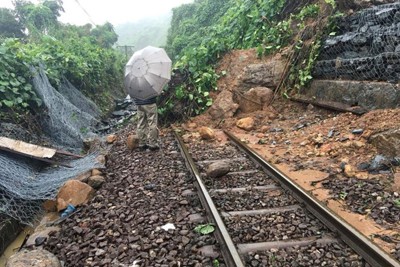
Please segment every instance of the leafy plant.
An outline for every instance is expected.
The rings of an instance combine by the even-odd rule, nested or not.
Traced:
[[[313,79],[312,74],[312,70],[314,66],[316,60],[319,54],[320,45],[320,41],[318,37],[316,41],[312,43],[310,50],[308,54],[308,58],[305,59],[296,71],[298,73],[294,75],[296,76],[292,76],[292,79],[297,79],[294,86],[298,90],[306,86]]]
[[[34,92],[31,85],[28,81],[30,80],[30,72],[28,67],[23,60],[23,56],[20,52],[21,43],[16,39],[8,39],[0,45],[0,109],[14,108],[22,110],[27,109],[30,105],[39,106],[41,105],[41,101]]]
[[[195,232],[205,235],[212,233],[215,231],[215,228],[213,224],[203,224],[196,226],[194,229]]]
[[[219,261],[217,260],[219,259],[214,259],[213,262],[213,267],[219,267],[220,265]]]
[[[335,36],[336,35],[339,28],[338,27],[338,20],[342,18],[344,15],[343,13],[336,11],[333,15],[329,17],[328,23],[326,27],[326,29],[327,33],[331,36]]]
[[[348,194],[347,192],[340,192],[339,194],[339,198],[343,200],[345,200]]]
[[[319,5],[317,4],[310,4],[312,5],[308,5],[304,7],[303,7],[299,13],[295,15],[295,18],[302,21],[306,19],[306,18],[315,17],[317,16],[320,10]]]
[[[326,3],[330,5],[332,5],[330,6],[334,9],[336,9],[337,5],[336,6],[336,1],[334,0],[325,0]]]
[[[400,208],[400,199],[397,199],[393,201],[394,205],[399,208]]]

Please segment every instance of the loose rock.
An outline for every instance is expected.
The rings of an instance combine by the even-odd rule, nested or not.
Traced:
[[[27,267],[31,266],[38,267],[61,267],[60,263],[56,256],[49,252],[45,250],[34,250],[30,251],[24,250],[19,252],[11,257],[8,261],[5,267]]]
[[[237,127],[245,130],[248,131],[252,130],[254,128],[255,122],[253,118],[247,117],[248,118],[244,118],[237,121],[236,125]]]
[[[68,204],[73,204],[71,205],[77,206],[82,204],[88,201],[92,197],[94,193],[94,189],[90,186],[86,184],[76,180],[70,180],[65,183],[62,187],[58,193],[57,198],[57,210],[60,211],[66,208]]]
[[[208,176],[212,178],[215,178],[220,177],[227,174],[230,170],[230,165],[228,162],[224,161],[218,161],[214,163],[213,163],[208,166],[206,171]]]
[[[215,139],[213,138],[215,138],[215,134],[214,130],[208,127],[201,127],[199,130],[200,137],[205,140]]]
[[[96,176],[92,176],[88,178],[88,182],[87,182],[91,187],[95,189],[99,189],[103,184],[105,182],[105,178],[103,176],[99,175],[94,175]]]

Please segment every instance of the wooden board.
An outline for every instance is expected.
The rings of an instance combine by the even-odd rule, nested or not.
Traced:
[[[18,153],[36,158],[50,159],[51,158],[56,154],[57,150],[39,146],[31,144],[18,140],[16,140],[4,137],[0,137],[0,149]]]

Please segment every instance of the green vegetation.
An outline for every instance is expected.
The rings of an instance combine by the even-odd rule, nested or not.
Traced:
[[[23,61],[20,61],[21,55],[19,48],[20,44],[16,39],[9,39],[0,45],[0,109],[3,109],[15,107],[24,109],[32,105],[40,106],[41,102],[33,92],[31,84],[28,82],[30,78],[28,66],[23,63]]]
[[[194,230],[194,231],[203,235],[206,235],[214,232],[215,230],[215,226],[212,224],[203,224],[196,226]]]
[[[194,115],[199,114],[212,105],[212,91],[217,89],[217,79],[225,73],[215,73],[215,65],[224,54],[233,49],[242,49],[255,48],[259,57],[274,53],[294,42],[295,33],[304,29],[307,20],[314,19],[318,16],[320,9],[318,4],[308,4],[310,1],[300,1],[294,2],[283,0],[258,1],[250,0],[222,0],[218,1],[206,0],[196,0],[191,4],[186,4],[174,9],[166,47],[169,54],[175,60],[174,69],[178,82],[172,85],[167,96],[163,97],[162,102],[161,117],[167,120],[172,117],[178,120]],[[302,73],[298,70],[296,74],[301,76],[299,86],[305,86],[312,78],[310,74],[314,61],[318,54],[319,42],[315,42],[311,54],[304,63],[306,67],[302,69]]]
[[[399,208],[400,208],[400,199],[397,199],[393,201],[394,205]]]
[[[141,27],[137,26],[130,39],[120,40],[119,45],[134,45],[136,50],[151,40],[153,45],[159,41],[160,46],[165,37],[156,33],[164,31],[168,24],[164,19],[171,20],[165,48],[174,62],[173,77],[169,88],[160,100],[160,118],[165,122],[180,120],[201,113],[213,104],[212,98],[213,92],[217,90],[217,80],[227,73],[215,71],[215,65],[229,50],[255,48],[259,57],[275,53],[288,46],[301,52],[301,57],[290,70],[289,80],[296,89],[306,86],[312,78],[311,72],[319,51],[321,35],[314,35],[306,43],[298,33],[306,29],[308,24],[320,16],[320,6],[317,1],[257,0],[194,0],[194,2],[173,9],[172,18],[161,18]],[[1,19],[0,36],[2,36],[0,55],[2,69],[0,73],[0,112],[6,112],[10,109],[26,112],[41,104],[30,85],[31,75],[29,67],[43,65],[52,85],[56,88],[64,76],[86,95],[90,97],[104,109],[114,92],[122,92],[123,70],[126,58],[111,48],[116,44],[118,37],[110,23],[94,27],[87,25],[78,27],[59,23],[57,19],[63,10],[61,0],[45,0],[37,4],[22,0],[15,0],[15,10],[0,9]],[[129,32],[132,24],[119,27],[119,32]],[[335,7],[335,1],[325,0],[330,6]],[[330,30],[334,31],[334,23],[330,23]],[[5,39],[11,37],[18,39]]]
[[[64,25],[59,23],[57,19],[62,11],[61,1],[46,1],[36,4],[22,0],[16,0],[15,5],[15,10],[0,10],[8,16],[2,17],[2,25],[11,25],[12,27],[0,27],[0,79],[0,116],[4,118],[4,114],[12,112],[16,118],[21,113],[31,112],[41,104],[31,85],[32,74],[30,68],[43,66],[51,84],[57,89],[63,77],[70,81],[86,95],[90,97],[104,108],[110,104],[111,95],[121,94],[122,88],[124,60],[123,56],[111,48],[117,40],[117,36],[113,29],[113,26],[109,23],[92,28],[91,25],[80,26]],[[23,32],[30,33],[25,36]]]

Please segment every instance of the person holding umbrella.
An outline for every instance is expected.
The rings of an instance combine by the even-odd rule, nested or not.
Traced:
[[[153,151],[159,149],[158,138],[158,130],[157,125],[158,115],[156,101],[157,96],[161,94],[163,87],[167,84],[171,77],[171,70],[172,62],[164,50],[165,49],[148,46],[147,47],[134,53],[126,65],[125,70],[125,88],[137,106],[137,115],[138,117],[137,132],[139,140],[139,148],[143,150],[148,148]]]

